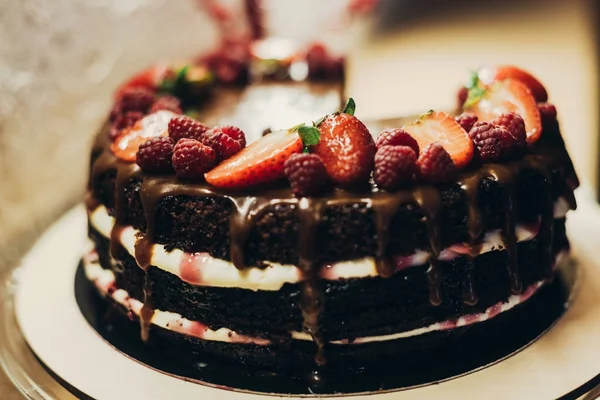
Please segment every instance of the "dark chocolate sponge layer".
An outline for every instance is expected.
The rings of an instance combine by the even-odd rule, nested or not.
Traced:
[[[510,296],[511,290],[507,275],[507,250],[487,252],[476,257],[472,269],[467,257],[459,257],[449,262],[440,263],[442,274],[442,303],[438,306],[430,305],[426,266],[406,268],[389,278],[378,277],[324,282],[325,304],[322,320],[323,334],[330,340],[395,333],[429,325],[435,322],[457,318],[463,315],[482,311]],[[299,284],[285,284],[280,291],[252,291],[244,289],[192,286],[172,274],[152,266],[148,270],[148,277],[151,287],[153,305],[157,309],[178,313],[191,320],[200,321],[215,329],[226,327],[241,332],[265,337],[286,337],[289,330],[302,331],[302,317],[298,304]],[[115,269],[109,260],[109,241],[90,227],[90,235],[96,245],[103,267],[115,270],[118,286],[128,291],[131,296],[142,301],[144,296],[145,273],[127,251],[119,246],[118,251],[119,266]],[[548,243],[548,232],[540,231],[534,240],[517,244],[520,279],[525,287],[551,276],[551,260],[544,260]],[[564,230],[564,219],[554,220],[553,255],[568,246]],[[472,306],[463,302],[464,282],[470,269],[475,291],[479,294],[478,302]]]

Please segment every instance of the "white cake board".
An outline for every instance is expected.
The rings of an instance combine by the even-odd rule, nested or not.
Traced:
[[[52,372],[77,390],[95,399],[142,399],[146,400],[183,399],[236,400],[251,399],[261,400],[275,398],[267,395],[256,395],[203,386],[166,375],[143,365],[117,351],[102,339],[87,323],[76,304],[74,292],[74,277],[86,235],[86,218],[83,206],[78,206],[64,216],[42,236],[7,283],[9,291],[15,294],[14,310],[24,338],[34,353]],[[579,210],[569,214],[568,232],[581,274],[574,302],[554,327],[526,349],[501,362],[473,373],[437,384],[408,390],[364,396],[371,400],[402,400],[432,398],[457,399],[518,399],[533,398],[548,399],[560,397],[588,382],[600,373],[600,235],[600,210],[586,193],[579,191]],[[31,384],[31,393],[27,393],[28,398],[61,398],[65,396],[45,394],[43,385],[36,384],[35,377],[14,377],[23,371],[5,360],[4,352],[0,352],[2,364],[24,393],[28,391],[26,385]],[[4,309],[5,313],[11,303],[6,303]],[[330,397],[338,400],[346,396]]]

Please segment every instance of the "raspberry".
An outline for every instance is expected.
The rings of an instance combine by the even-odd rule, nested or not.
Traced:
[[[511,155],[518,146],[516,139],[512,136],[510,132],[506,127],[497,125],[487,122],[477,122],[469,133],[474,143],[480,157],[481,161],[497,161]]]
[[[239,142],[242,148],[246,147],[246,140],[244,132],[239,128],[234,126],[222,126],[218,128],[225,134],[230,137]]]
[[[374,160],[375,165],[374,170],[374,180],[380,188],[387,190],[394,190],[411,181],[416,169],[416,165],[417,157],[415,152],[411,147],[405,146],[399,146],[385,145],[378,148]]]
[[[181,105],[179,99],[173,96],[167,95],[159,98],[155,100],[150,109],[150,114],[160,110],[166,110],[171,111],[178,114],[182,114]]]
[[[206,132],[202,137],[201,142],[205,145],[210,147],[215,151],[218,162],[220,162],[232,156],[242,150],[242,144],[237,140],[225,133],[225,131],[220,127],[216,127]]]
[[[315,154],[292,154],[284,164],[284,170],[293,191],[296,197],[302,197],[318,195],[326,189],[329,179],[323,163],[320,157]]]
[[[147,89],[139,87],[130,87],[123,91],[118,101],[120,112],[124,113],[128,111],[138,111],[143,113],[147,113],[149,108],[154,101],[154,96],[153,92]]]
[[[409,133],[402,129],[386,129],[381,132],[377,138],[376,143],[376,147],[379,148],[383,146],[407,146],[411,148],[417,156],[419,153],[419,146],[417,142]]]
[[[136,155],[136,163],[144,172],[168,172],[172,171],[172,163],[171,165],[174,145],[173,147],[172,138],[161,136],[150,139],[140,146]]]
[[[550,103],[544,102],[546,103],[538,103],[537,105],[543,125],[550,124],[556,122],[557,116],[557,111],[554,105]]]
[[[468,97],[469,92],[468,88],[463,86],[464,87],[461,87],[457,93],[458,109],[462,109],[464,104],[466,101]]]
[[[442,183],[449,182],[457,178],[458,170],[447,151],[439,143],[435,142],[428,145],[422,152],[417,161],[417,175],[422,181],[432,183]]]
[[[181,138],[173,148],[172,164],[178,178],[193,181],[198,181],[203,180],[204,174],[213,168],[216,164],[216,156],[214,150],[194,139],[186,138]]]
[[[502,114],[496,118],[491,122],[492,124],[502,126],[508,129],[508,130],[517,143],[518,147],[525,149],[527,145],[526,139],[527,139],[525,124],[523,118],[519,115],[512,112]]]
[[[120,133],[123,129],[133,126],[136,122],[144,117],[144,114],[141,112],[135,111],[131,111],[124,114],[119,114],[112,125],[109,133],[111,140],[114,140]]]
[[[463,113],[456,117],[455,119],[458,124],[467,132],[469,132],[472,128],[474,124],[478,121],[478,117],[475,115],[471,113],[463,112]]]
[[[171,138],[176,142],[184,138],[189,138],[199,140],[208,129],[208,127],[201,123],[189,117],[185,116],[182,116],[173,118],[169,121],[168,128],[168,133]]]

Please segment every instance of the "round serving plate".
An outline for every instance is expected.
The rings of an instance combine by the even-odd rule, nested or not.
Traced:
[[[57,221],[39,240],[18,266],[7,274],[0,287],[0,338],[0,362],[9,377],[23,394],[29,399],[69,399],[73,398],[162,400],[175,397],[181,399],[241,400],[245,399],[300,398],[287,396],[257,395],[198,384],[174,377],[143,365],[120,352],[102,339],[83,317],[75,300],[74,279],[86,235],[86,220],[83,206],[78,206]],[[600,209],[584,189],[578,193],[579,209],[569,214],[567,228],[577,266],[578,277],[568,309],[555,325],[536,341],[502,361],[457,378],[408,390],[368,395],[372,400],[403,400],[429,398],[461,399],[556,398],[567,395],[570,399],[583,395],[597,383],[600,370],[600,257],[596,256],[600,233]]]

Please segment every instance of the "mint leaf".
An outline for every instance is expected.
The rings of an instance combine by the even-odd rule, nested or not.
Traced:
[[[470,79],[467,86],[468,92],[467,100],[465,102],[463,106],[464,109],[467,109],[473,106],[481,100],[481,99],[487,92],[486,88],[482,85],[477,72],[472,72]]]
[[[305,126],[305,125],[298,128],[298,132],[302,140],[304,147],[312,146],[318,144],[320,137],[320,131],[316,127],[312,126]]]
[[[353,115],[355,114],[356,106],[355,101],[350,97],[347,102],[343,110],[342,109],[342,113]]]
[[[294,126],[289,129],[289,132],[292,132],[297,131],[302,127],[306,125],[304,123],[300,123],[300,124]]]

